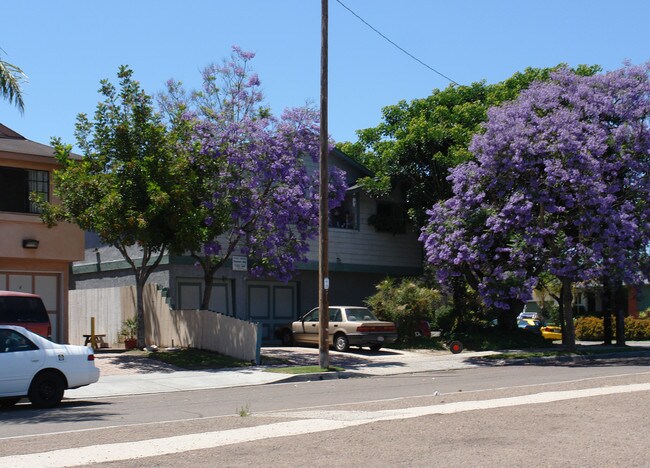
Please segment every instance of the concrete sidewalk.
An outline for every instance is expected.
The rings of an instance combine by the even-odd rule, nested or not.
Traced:
[[[366,350],[341,353],[330,351],[330,365],[344,368],[346,372],[293,375],[266,371],[272,367],[279,367],[277,361],[284,362],[283,366],[308,365],[318,365],[318,348],[262,348],[262,362],[271,361],[276,365],[264,365],[238,369],[225,369],[192,371],[175,368],[167,364],[154,362],[147,358],[128,356],[122,357],[118,354],[96,354],[96,364],[102,372],[99,382],[82,388],[65,391],[65,399],[77,399],[144,394],[257,385],[286,381],[305,380],[322,380],[328,378],[345,378],[355,376],[389,375],[418,372],[463,368],[475,366],[467,361],[474,357],[491,353],[489,352],[452,354],[447,351],[432,351],[414,352],[388,349],[375,353]]]
[[[271,367],[279,367],[276,362],[284,362],[283,366],[318,365],[318,348],[262,348],[262,362],[268,361],[276,365],[264,365],[238,369],[190,371],[180,369],[142,357],[97,354],[96,362],[102,373],[98,383],[65,392],[65,399],[81,399],[207,389],[214,389],[267,384],[271,383],[369,376],[380,376],[450,370],[500,364],[496,362],[487,363],[476,358],[495,353],[491,351],[481,352],[465,352],[454,355],[447,351],[407,351],[386,349],[376,353],[362,350],[345,353],[330,352],[330,365],[345,368],[344,372],[294,375],[266,371]],[[650,356],[650,341],[632,344],[648,347],[648,351],[641,351],[641,355]],[[614,347],[608,357],[617,355]],[[631,353],[620,353],[619,355],[632,357]],[[543,362],[545,358],[538,358],[536,362]],[[576,361],[585,359],[576,356]],[[565,361],[572,359],[560,358]]]

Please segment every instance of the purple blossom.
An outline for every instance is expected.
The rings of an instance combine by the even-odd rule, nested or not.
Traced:
[[[319,176],[308,169],[310,160],[317,162],[320,150],[319,135],[320,130],[319,113],[311,107],[286,109],[278,119],[263,104],[259,77],[250,70],[250,61],[255,55],[233,46],[233,54],[223,64],[206,67],[202,73],[203,85],[201,90],[188,94],[179,85],[174,88],[175,95],[192,96],[182,104],[193,113],[189,151],[204,184],[206,199],[200,203],[205,212],[206,235],[212,239],[205,244],[204,254],[222,259],[237,251],[248,256],[252,276],[270,276],[285,281],[292,277],[297,263],[304,260],[309,247],[308,241],[318,234]],[[344,173],[335,168],[331,170],[328,203],[331,208],[339,205],[345,196],[346,184]]]

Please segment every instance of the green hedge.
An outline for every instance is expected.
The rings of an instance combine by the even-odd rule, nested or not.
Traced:
[[[604,340],[604,332],[603,319],[598,317],[589,316],[576,319],[575,327],[576,339],[580,340],[595,341]],[[625,319],[625,336],[626,340],[640,341],[643,340],[650,340],[650,319],[637,319],[629,317]],[[612,324],[613,332],[615,329],[616,319],[613,319]]]

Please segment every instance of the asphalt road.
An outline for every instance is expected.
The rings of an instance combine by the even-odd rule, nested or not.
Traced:
[[[66,402],[61,408],[38,412],[26,404],[0,414],[0,467],[89,465],[94,461],[105,461],[108,466],[281,466],[369,466],[649,466],[646,456],[650,386],[650,357],[599,361],[581,364],[504,366],[393,376],[284,384]]]

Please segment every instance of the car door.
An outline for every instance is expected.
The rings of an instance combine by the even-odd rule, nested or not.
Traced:
[[[40,349],[30,340],[15,330],[3,329],[0,334],[0,375],[0,396],[21,395],[26,395],[33,377],[42,366],[45,358],[44,350]]]
[[[294,341],[298,343],[318,343],[318,336],[319,312],[318,308],[313,309],[299,320],[292,324]]]
[[[340,307],[329,307],[329,334],[328,338],[331,344],[332,338],[336,333],[336,332],[340,330],[344,330],[342,319],[342,313]]]

